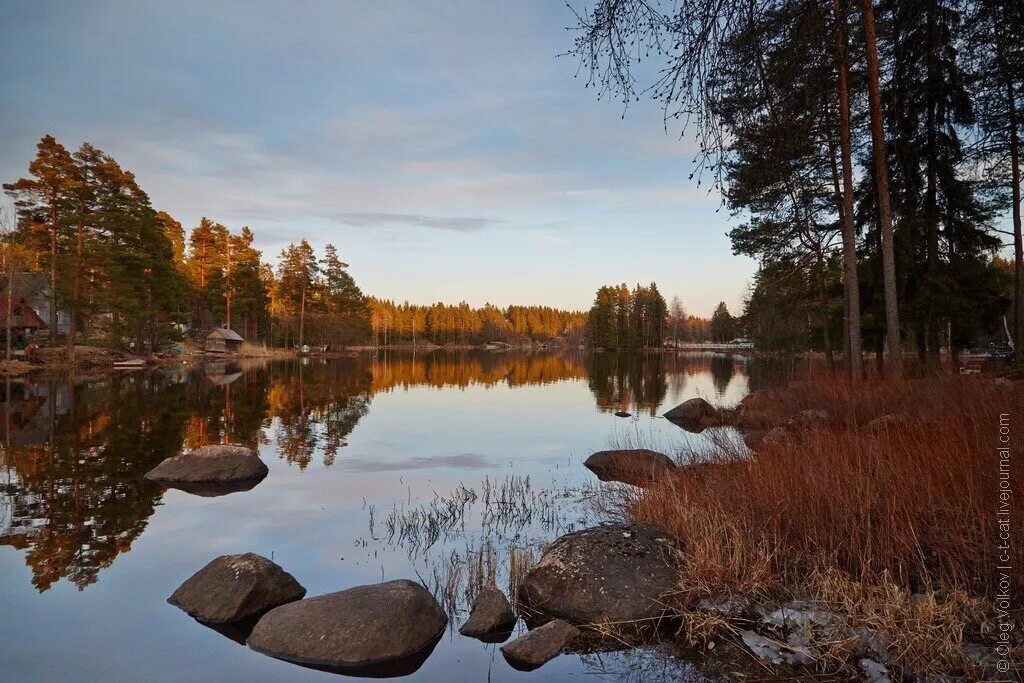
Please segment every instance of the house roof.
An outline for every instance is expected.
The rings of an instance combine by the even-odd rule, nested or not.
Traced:
[[[14,279],[12,288],[12,292],[15,299],[24,299],[28,300],[38,297],[49,299],[50,284],[47,273],[27,272],[19,272],[14,274]],[[4,287],[4,294],[6,291],[6,275],[2,280]]]
[[[9,306],[9,298],[3,295],[0,299],[0,327],[7,327],[8,310],[10,310],[10,323],[12,327],[19,328],[45,328],[46,324],[32,308],[28,306],[23,298],[15,297],[11,297]]]
[[[228,341],[233,341],[242,342],[245,340],[242,337],[232,330],[227,328],[216,328],[210,332],[207,338],[222,338]]]

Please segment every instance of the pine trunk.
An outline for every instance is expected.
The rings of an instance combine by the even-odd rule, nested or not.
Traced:
[[[868,73],[870,113],[875,174],[875,182],[878,201],[878,215],[881,243],[886,326],[886,369],[894,376],[902,375],[902,358],[895,264],[894,239],[888,177],[886,144],[884,136],[877,43],[874,15],[873,0],[862,0]]]

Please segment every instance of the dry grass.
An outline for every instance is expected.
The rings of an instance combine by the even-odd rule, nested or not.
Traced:
[[[996,453],[1000,414],[1024,415],[1024,391],[1002,389],[986,379],[949,377],[893,382],[868,382],[858,385],[838,380],[807,382],[780,393],[770,409],[776,423],[805,408],[824,408],[832,414],[832,424],[796,432],[790,440],[762,446],[754,459],[725,449],[697,455],[703,460],[716,459],[716,466],[692,470],[685,468],[648,491],[632,506],[633,517],[672,530],[686,545],[688,588],[707,595],[728,591],[771,591],[803,584],[820,570],[837,569],[861,579],[886,577],[911,591],[961,589],[983,596],[995,596],[997,553],[996,519],[998,480]],[[891,414],[909,417],[906,423],[874,433],[863,428],[872,418]],[[1024,545],[1016,545],[1010,565],[1024,566]],[[1022,468],[1012,468],[1011,486],[1022,491]],[[1024,497],[1014,499],[1010,517],[1020,519]],[[1019,596],[1024,588],[1024,574],[1017,574],[1013,588]]]
[[[966,631],[978,638],[997,596],[997,565],[1024,566],[1024,544],[1015,544],[1001,563],[996,513],[999,503],[998,449],[1001,415],[1024,416],[1024,387],[1007,388],[983,377],[944,376],[896,381],[872,380],[857,384],[825,376],[749,401],[746,418],[763,425],[784,424],[801,409],[826,409],[831,417],[825,424],[791,430],[791,437],[759,446],[754,457],[740,447],[718,442],[689,457],[714,464],[709,467],[685,467],[629,502],[632,519],[662,526],[680,539],[684,551],[679,600],[690,608],[701,598],[737,594],[763,599],[808,598],[832,605],[855,625],[889,634],[894,660],[917,671],[971,671],[963,645]],[[1012,572],[1010,592],[1018,608],[1024,591],[1024,572]],[[1009,488],[1024,492],[1024,468],[1016,466],[1009,473]],[[1024,520],[1024,495],[1019,494],[1010,502],[1009,519]],[[871,419],[892,414],[903,419],[879,430],[866,428]],[[842,642],[824,648],[841,657]],[[689,639],[699,641],[702,627]],[[1024,431],[1024,425],[1011,424],[1011,429]]]

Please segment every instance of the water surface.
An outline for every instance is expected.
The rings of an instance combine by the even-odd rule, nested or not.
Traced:
[[[616,443],[643,441],[670,448],[708,436],[687,434],[657,415],[686,399],[699,395],[719,405],[735,405],[758,378],[744,359],[713,355],[600,355],[438,352],[427,354],[369,354],[337,359],[186,367],[69,384],[55,381],[12,382],[4,404],[0,480],[0,662],[4,680],[324,680],[340,678],[262,656],[199,624],[164,601],[182,581],[219,554],[253,552],[272,558],[307,588],[310,596],[383,580],[408,577],[432,588],[452,614],[452,627],[423,666],[406,680],[480,681],[700,677],[688,664],[648,652],[565,655],[532,673],[515,672],[502,658],[496,647],[457,635],[474,585],[492,580],[507,591],[511,575],[539,554],[541,545],[567,532],[603,521],[595,479],[580,463],[592,452]],[[271,473],[254,489],[220,497],[200,497],[147,482],[142,475],[166,457],[209,443],[237,443],[257,448]],[[633,413],[629,419],[614,417],[615,410]]]

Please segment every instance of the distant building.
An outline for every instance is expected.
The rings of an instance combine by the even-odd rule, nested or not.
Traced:
[[[24,339],[31,337],[40,330],[48,328],[46,323],[33,308],[29,306],[25,299],[21,298],[2,296],[0,300],[0,337],[5,334],[8,324],[12,331],[12,335]]]
[[[205,351],[212,353],[225,353],[238,351],[244,339],[232,330],[224,327],[212,330],[206,338],[205,345]]]
[[[70,323],[70,317],[67,311],[60,307],[59,302],[54,302],[51,291],[49,275],[45,273],[23,272],[15,273],[12,288],[12,298],[16,301],[24,301],[44,323],[43,330],[49,325],[51,305],[57,305],[57,334],[68,334]],[[6,278],[3,278],[2,288],[0,294],[5,298],[7,293]]]

